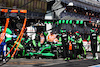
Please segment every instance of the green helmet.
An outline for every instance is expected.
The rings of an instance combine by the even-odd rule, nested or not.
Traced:
[[[94,29],[90,29],[90,32],[95,32]]]
[[[80,31],[76,31],[75,33],[78,37],[80,35],[79,32]]]
[[[75,34],[78,36],[81,34],[77,33]]]

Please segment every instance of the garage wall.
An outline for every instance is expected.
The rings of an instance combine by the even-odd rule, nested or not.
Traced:
[[[46,1],[34,0],[32,2],[22,8],[22,9],[26,9],[34,12],[40,12],[45,13],[47,9],[47,2]],[[21,5],[22,6],[27,3],[31,1],[32,0],[0,0],[0,2],[3,6],[7,7],[11,7],[16,6],[18,9]]]

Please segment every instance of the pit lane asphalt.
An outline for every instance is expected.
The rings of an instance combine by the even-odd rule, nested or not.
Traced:
[[[16,59],[12,59],[6,64],[0,67],[87,67],[100,64],[100,53],[98,53],[99,59],[98,60],[86,59],[85,60],[81,59],[79,60],[78,58],[76,61],[76,59],[68,61],[64,61],[62,58],[54,59],[33,59],[35,58],[29,59],[22,58]],[[90,58],[91,56],[90,52],[87,56],[87,58]]]

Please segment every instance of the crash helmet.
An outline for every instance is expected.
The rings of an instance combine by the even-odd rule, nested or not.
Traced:
[[[79,36],[80,35],[78,30],[77,32],[76,30],[75,35]]]

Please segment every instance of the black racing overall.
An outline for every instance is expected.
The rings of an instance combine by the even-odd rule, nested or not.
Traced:
[[[93,54],[93,57],[96,57],[95,54],[97,51],[97,33],[91,33],[90,37],[91,41],[91,50]]]
[[[62,37],[61,35],[62,39],[62,43],[63,49],[63,58],[69,57],[69,46],[68,41],[68,37],[67,33],[62,33]]]

